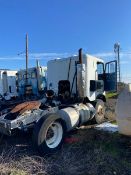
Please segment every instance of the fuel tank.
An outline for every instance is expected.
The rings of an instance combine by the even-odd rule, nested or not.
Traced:
[[[79,104],[73,105],[69,107],[67,107],[58,111],[59,114],[64,121],[65,121],[67,128],[68,131],[71,130],[76,127],[81,125],[90,120],[94,117],[95,113],[95,109],[92,104],[89,103],[85,104],[81,103]]]

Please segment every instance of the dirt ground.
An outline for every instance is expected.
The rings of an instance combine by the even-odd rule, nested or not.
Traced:
[[[106,105],[106,112],[105,110],[106,114],[105,117],[106,115],[106,117],[109,121],[116,120],[116,116],[115,109],[117,99],[115,98],[111,98],[107,100]]]
[[[19,175],[32,174],[45,175],[43,174],[54,175],[89,175],[131,175],[131,138],[124,136],[120,135],[117,133],[111,133],[94,129],[78,129],[69,134],[63,145],[62,149],[57,152],[53,155],[46,155],[42,157],[33,146],[31,139],[31,134],[19,134],[13,137],[5,137],[0,140],[0,174],[7,175],[7,174],[14,175],[18,174]],[[107,103],[108,107],[107,106],[106,114],[110,116],[115,117],[114,111],[114,107],[116,102],[114,99],[110,99]]]

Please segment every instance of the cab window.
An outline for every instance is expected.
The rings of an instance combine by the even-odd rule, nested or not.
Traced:
[[[98,80],[102,80],[103,79],[104,69],[104,64],[100,62],[97,62],[97,70]]]

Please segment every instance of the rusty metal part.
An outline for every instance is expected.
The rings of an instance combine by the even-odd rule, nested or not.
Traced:
[[[25,102],[21,104],[18,105],[11,110],[11,113],[16,113],[16,112],[20,114],[24,113],[25,111],[35,109],[39,109],[39,108],[41,104],[39,101],[28,101],[30,102]]]

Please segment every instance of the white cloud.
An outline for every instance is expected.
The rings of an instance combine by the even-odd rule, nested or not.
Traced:
[[[94,56],[103,58],[106,57],[114,57],[116,55],[112,52],[101,52],[103,53],[99,53],[93,54]]]
[[[43,59],[46,61],[51,60],[49,59],[64,58],[68,57],[75,54],[65,53],[29,53],[29,58],[30,60]],[[113,52],[103,52],[99,53],[95,53],[91,55],[93,55],[100,58],[103,58],[104,60],[115,59],[115,53]],[[20,54],[22,55],[10,56],[6,56],[0,57],[0,60],[25,60],[25,54]],[[129,59],[130,62],[131,58],[131,53],[127,53],[121,52],[120,55],[121,60],[124,59],[126,60],[122,60],[124,61],[120,63],[126,64]]]
[[[46,61],[50,60],[51,59],[62,58],[67,57],[71,54],[67,53],[30,53],[29,56],[29,60],[44,59]],[[0,60],[25,60],[25,54],[21,54],[23,55],[11,56],[0,57]]]
[[[131,65],[131,52],[120,52],[120,56],[121,70],[122,80],[126,82],[131,82],[131,69],[129,68]],[[32,60],[36,60],[36,59],[44,61],[45,63],[50,60],[53,59],[64,58],[68,57],[72,55],[74,55],[74,53],[70,54],[72,53],[48,53],[44,52],[46,53],[29,53],[29,61]],[[101,58],[105,60],[105,62],[110,61],[115,59],[115,53],[113,52],[99,52],[101,53],[97,53],[91,54],[97,57]],[[8,56],[0,57],[0,60],[7,61],[13,61],[18,60],[25,61],[25,54],[20,54],[22,55]],[[129,74],[128,76],[126,75]]]
[[[104,53],[99,53],[93,54],[94,56],[102,58],[107,61],[107,60],[111,60],[116,59],[116,56],[114,52],[102,52]],[[130,63],[131,65],[131,52],[120,52],[120,63],[122,64],[126,64]]]
[[[131,59],[130,61],[124,61],[124,60],[119,63],[121,64],[127,64],[131,63]]]
[[[0,60],[23,60],[25,58],[21,57],[15,57],[17,56],[13,57],[15,56],[12,56],[8,57],[0,57]]]
[[[113,52],[103,52],[99,53],[92,54],[98,57],[115,57],[115,53]],[[131,52],[120,52],[120,57],[126,57],[131,58]]]

